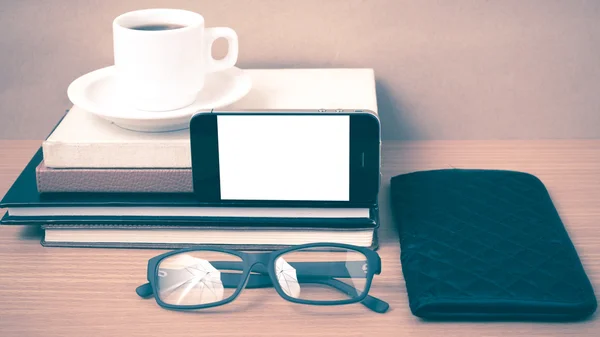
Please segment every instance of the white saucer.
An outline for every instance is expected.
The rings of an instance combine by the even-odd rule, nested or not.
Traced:
[[[70,84],[67,91],[68,96],[72,103],[123,128],[135,131],[154,132],[174,131],[188,128],[191,116],[196,113],[226,106],[235,102],[244,97],[250,90],[252,86],[250,76],[240,69],[235,67],[219,72],[207,74],[204,87],[199,94],[195,102],[188,106],[177,110],[154,112],[140,110],[127,106],[121,99],[116,89],[115,70],[114,66],[109,66],[83,75]]]

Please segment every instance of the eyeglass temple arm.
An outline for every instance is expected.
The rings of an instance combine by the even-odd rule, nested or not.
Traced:
[[[297,274],[305,275],[322,276],[345,278],[352,277],[356,278],[361,277],[366,277],[368,271],[366,262],[362,261],[350,261],[346,262],[338,261],[330,261],[326,262],[289,262],[288,264],[294,268]],[[225,261],[211,261],[211,263],[216,269],[223,270],[243,270],[243,262]],[[253,268],[253,272],[257,272],[263,274],[268,274],[267,268],[262,265],[257,265]],[[348,272],[352,270],[352,275]]]
[[[302,283],[316,283],[326,285],[336,289],[350,296],[358,296],[357,292],[355,288],[341,281],[335,279],[335,277],[354,277],[348,273],[347,267],[354,264],[354,269],[358,267],[362,269],[364,262],[360,261],[351,261],[349,262],[290,262],[289,264],[296,269],[298,281]],[[253,270],[260,273],[251,275],[245,288],[256,288],[272,286],[271,278],[266,274],[267,270],[262,266]],[[364,306],[377,313],[385,313],[389,308],[389,303],[368,294],[361,302]],[[226,268],[226,266],[220,266],[218,267]]]
[[[349,296],[357,296],[357,292],[355,288],[341,281],[331,278],[317,278],[309,277],[311,278],[305,281],[308,283],[317,283],[327,285],[332,287],[345,293]],[[385,313],[389,308],[389,304],[386,302],[370,295],[367,295],[361,302],[364,306],[375,312],[380,313]]]

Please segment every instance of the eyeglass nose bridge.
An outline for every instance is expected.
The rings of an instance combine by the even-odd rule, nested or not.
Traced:
[[[256,265],[261,265],[265,268],[265,272],[267,270],[270,259],[271,254],[267,252],[268,253],[259,253],[251,254],[247,255],[246,262],[246,264],[249,270],[253,270]]]

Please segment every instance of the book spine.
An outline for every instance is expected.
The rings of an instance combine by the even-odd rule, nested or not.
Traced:
[[[191,169],[69,169],[58,169],[48,168],[42,163],[36,169],[37,186],[39,193],[82,192],[104,192],[181,193],[193,192],[193,182]]]

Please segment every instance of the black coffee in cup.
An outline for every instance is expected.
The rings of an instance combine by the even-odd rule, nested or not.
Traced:
[[[203,90],[208,74],[224,71],[235,66],[238,55],[238,37],[233,29],[226,27],[205,27],[205,21],[202,15],[188,10],[161,8],[149,8],[124,13],[113,19],[113,42],[115,78],[125,103],[132,109],[156,112],[161,111],[165,112],[185,108],[198,101],[198,94]],[[224,38],[228,45],[227,56],[218,59],[212,57],[210,46],[219,38]],[[177,57],[184,53],[187,57]]]
[[[130,27],[130,28],[135,30],[152,31],[158,31],[171,30],[183,28],[186,26],[178,24],[162,23],[157,23],[155,24],[146,24]]]

